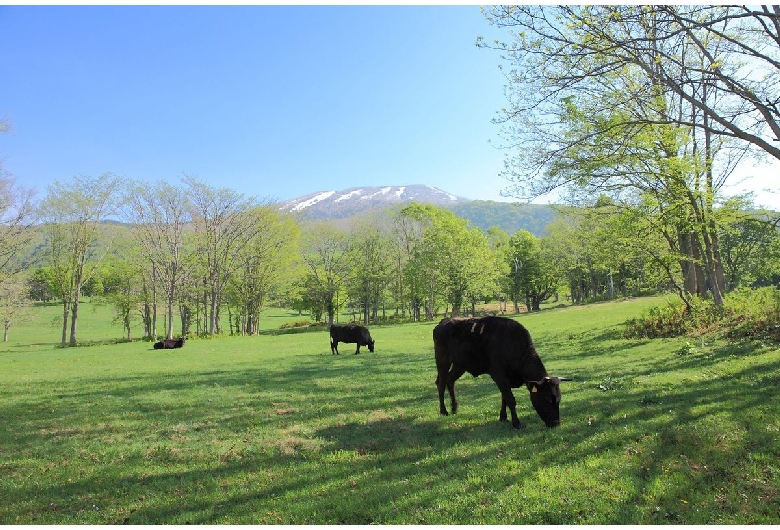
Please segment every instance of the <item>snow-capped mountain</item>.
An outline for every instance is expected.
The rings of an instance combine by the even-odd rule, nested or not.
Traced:
[[[469,199],[458,197],[442,190],[426,185],[411,185],[407,186],[376,186],[355,187],[340,191],[322,191],[279,203],[279,209],[288,212],[299,212],[307,219],[320,219],[325,218],[334,219],[345,218],[365,210],[388,206],[399,203],[405,204],[413,201],[441,206],[446,206],[469,201]]]

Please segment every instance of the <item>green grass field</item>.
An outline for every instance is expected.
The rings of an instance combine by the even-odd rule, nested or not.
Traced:
[[[547,430],[530,405],[526,389],[517,389],[518,413],[527,427],[519,431],[497,421],[501,397],[489,377],[464,377],[458,382],[459,414],[442,418],[438,413],[431,333],[434,323],[371,327],[377,351],[356,356],[352,345],[341,345],[341,356],[331,356],[326,332],[189,340],[181,350],[154,350],[148,341],[60,349],[57,307],[40,310],[37,320],[11,329],[11,340],[0,347],[0,524],[226,523],[335,524],[536,524],[777,523],[780,519],[780,412],[776,395],[780,378],[780,350],[777,345],[694,339],[625,340],[621,323],[665,299],[651,298],[550,310],[518,318],[529,329],[549,373],[574,378],[563,387],[560,428]],[[82,341],[107,341],[123,335],[105,309],[93,310],[85,303],[78,335]],[[267,330],[300,317],[279,311],[267,314]]]

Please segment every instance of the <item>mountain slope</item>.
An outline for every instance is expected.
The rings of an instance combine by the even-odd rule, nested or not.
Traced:
[[[308,220],[331,219],[344,219],[361,212],[371,209],[382,208],[397,204],[409,203],[413,201],[441,206],[467,201],[468,199],[458,197],[433,187],[422,185],[408,185],[410,186],[356,187],[341,191],[322,191],[280,203],[279,210],[295,213],[300,213],[302,218]]]
[[[495,225],[511,235],[523,228],[540,237],[554,217],[554,210],[550,206],[519,203],[508,203],[489,201],[476,201],[454,195],[434,187],[422,185],[408,185],[410,186],[356,187],[341,191],[321,191],[283,202],[278,205],[279,210],[294,214],[303,220],[321,220],[344,221],[361,213],[372,210],[383,210],[392,206],[407,204],[412,202],[427,203],[452,211],[458,216],[469,220],[471,224],[484,231]]]

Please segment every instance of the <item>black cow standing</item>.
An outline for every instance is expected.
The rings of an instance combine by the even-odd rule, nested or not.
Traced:
[[[510,409],[513,428],[523,428],[516,414],[516,401],[511,389],[525,385],[528,389],[533,407],[548,427],[559,426],[560,381],[569,379],[549,376],[533,345],[529,332],[520,324],[511,319],[499,317],[444,319],[433,330],[435,357],[438,375],[436,380],[441,414],[448,415],[444,402],[444,389],[448,389],[451,398],[452,414],[456,413],[458,404],[455,395],[455,383],[466,371],[475,376],[489,374],[501,392],[502,404],[499,421],[507,421],[506,407]]]
[[[345,325],[333,324],[330,328],[331,349],[332,354],[339,355],[337,347],[339,342],[350,343],[357,343],[357,348],[355,354],[358,354],[361,346],[368,346],[369,352],[374,352],[374,342],[367,328],[356,324],[349,324]]]
[[[179,338],[171,339],[166,339],[159,341],[154,344],[154,349],[168,349],[179,348],[183,347],[186,337]]]

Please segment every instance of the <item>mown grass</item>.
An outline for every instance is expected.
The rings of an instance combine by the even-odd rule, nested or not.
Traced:
[[[780,378],[780,352],[776,345],[689,338],[644,340],[623,338],[622,322],[663,301],[657,298],[548,310],[518,319],[529,329],[549,372],[575,378],[564,387],[560,428],[548,430],[534,413],[523,390],[518,390],[518,411],[527,427],[519,432],[497,421],[500,397],[490,378],[465,376],[458,384],[460,407],[458,415],[443,417],[438,414],[430,323],[372,327],[377,351],[330,356],[327,332],[189,341],[181,350],[153,350],[150,343],[139,342],[60,349],[56,326],[51,340],[33,329],[16,329],[17,339],[0,350],[0,524],[147,523],[410,524],[533,524],[776,523],[780,514],[777,489],[780,482],[780,420],[776,392]],[[88,333],[81,328],[83,339],[104,339],[121,333],[105,319]]]

